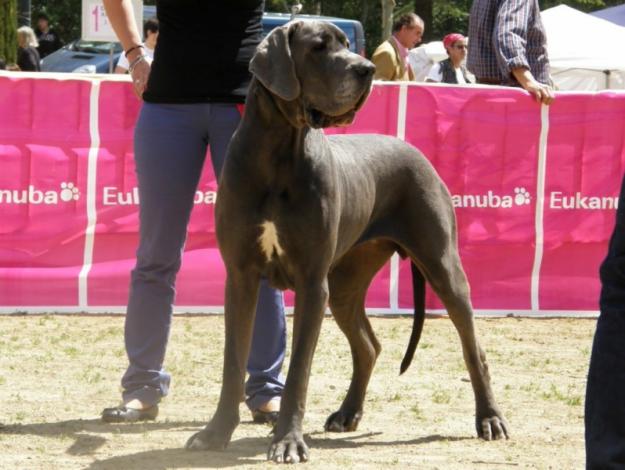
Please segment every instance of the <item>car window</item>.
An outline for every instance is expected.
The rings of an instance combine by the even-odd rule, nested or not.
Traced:
[[[113,52],[118,53],[122,51],[122,48],[120,43],[103,42],[95,41],[77,40],[79,41],[74,42],[71,49],[78,52],[99,53],[109,53],[110,51],[111,45],[113,45]]]

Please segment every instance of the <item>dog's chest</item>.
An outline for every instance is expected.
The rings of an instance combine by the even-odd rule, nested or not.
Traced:
[[[282,290],[294,287],[291,266],[284,248],[284,244],[281,240],[279,230],[275,223],[269,220],[264,220],[260,225],[260,234],[256,241],[258,251],[259,249],[263,275],[268,281],[271,286]]]
[[[284,251],[280,243],[277,227],[274,223],[268,220],[264,220],[260,225],[261,233],[258,239],[258,244],[261,252],[266,261],[270,262],[275,254],[279,257],[283,255]]]

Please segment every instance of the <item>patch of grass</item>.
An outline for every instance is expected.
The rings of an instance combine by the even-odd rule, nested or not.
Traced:
[[[522,385],[520,388],[522,391],[530,393],[535,393],[539,391],[540,391],[540,386],[534,382],[530,382],[530,383]]]
[[[434,403],[441,404],[447,404],[451,402],[451,396],[448,391],[441,389],[436,389],[432,394],[432,399]]]
[[[418,404],[417,402],[410,407],[410,411],[411,411],[415,418],[419,419],[423,419],[423,413]]]
[[[582,402],[582,396],[578,394],[574,393],[573,388],[569,386],[566,392],[561,391],[555,384],[551,384],[548,391],[543,391],[540,395],[544,400],[558,401],[562,402],[570,406],[580,406]]]
[[[73,346],[71,346],[64,348],[63,351],[67,356],[74,358],[74,357],[78,357],[81,353],[77,348]]]
[[[50,340],[50,344],[55,345],[66,341],[70,339],[70,337],[67,333],[63,332],[61,335],[52,337]]]
[[[86,370],[82,373],[81,377],[84,381],[90,384],[94,384],[103,381],[105,377],[97,370],[95,371],[91,370]]]

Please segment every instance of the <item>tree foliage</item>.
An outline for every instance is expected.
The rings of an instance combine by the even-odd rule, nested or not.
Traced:
[[[422,17],[426,24],[424,41],[441,39],[445,34],[452,32],[467,33],[469,12],[472,0],[395,0],[394,17],[413,10]],[[300,0],[303,6],[302,14],[319,14],[359,20],[363,24],[366,40],[367,53],[369,56],[383,39],[382,26],[382,3],[389,0]],[[32,0],[32,16],[34,21],[38,12],[45,12],[50,17],[50,21],[65,43],[78,38],[80,34],[80,18],[81,0]],[[588,12],[615,5],[621,4],[623,0],[539,0],[541,10],[561,4],[566,4],[581,11]],[[290,12],[290,7],[296,0],[266,0],[266,10],[276,12]],[[16,0],[0,0],[0,15],[3,14],[8,5],[13,5],[14,12]],[[0,23],[0,52],[4,35],[10,35],[10,28],[4,27],[4,23]],[[154,4],[156,0],[144,0],[144,4]],[[229,0],[209,0],[213,1],[231,1]]]
[[[408,11],[413,11],[423,18],[426,24],[424,41],[439,40],[445,35],[451,32],[467,33],[469,12],[473,0],[395,0],[394,18]],[[304,7],[302,13],[342,17],[359,20],[362,24],[365,32],[368,56],[382,40],[382,2],[387,0],[300,0]],[[582,11],[589,12],[612,6],[621,4],[623,0],[539,0],[541,10],[561,4],[565,4]],[[266,0],[267,11],[288,12],[293,0]]]
[[[16,0],[0,0],[0,58],[4,60],[7,63],[15,63],[17,52],[17,4]]]
[[[81,0],[31,0],[31,17],[33,22],[36,23],[37,14],[41,13],[45,13],[49,18],[50,27],[55,30],[60,37],[63,43],[68,43],[80,37],[81,31]],[[34,23],[32,27],[37,27]]]

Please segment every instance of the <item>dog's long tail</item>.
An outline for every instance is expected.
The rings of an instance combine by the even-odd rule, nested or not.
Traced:
[[[404,373],[411,363],[422,332],[425,318],[425,288],[426,282],[424,277],[420,270],[411,262],[414,308],[413,324],[410,339],[403,359],[400,368],[400,375]]]

